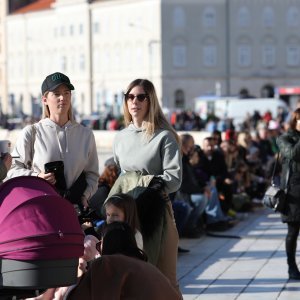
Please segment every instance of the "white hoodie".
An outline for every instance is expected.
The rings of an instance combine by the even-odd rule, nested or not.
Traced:
[[[18,138],[12,153],[13,156],[20,156],[14,159],[12,166],[7,175],[7,179],[19,176],[29,175],[30,176],[36,176],[41,172],[45,172],[44,167],[45,163],[62,160],[64,163],[64,173],[68,189],[84,170],[88,185],[84,193],[84,198],[88,200],[96,191],[98,183],[99,172],[97,151],[93,132],[89,129],[75,122],[68,121],[62,128],[47,117],[34,124],[34,134],[31,124],[25,127]]]

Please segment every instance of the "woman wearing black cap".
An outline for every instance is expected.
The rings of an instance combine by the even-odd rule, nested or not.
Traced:
[[[81,186],[80,200],[82,205],[86,207],[88,199],[94,194],[97,188],[98,178],[98,159],[95,141],[93,133],[90,129],[83,126],[74,121],[71,102],[72,95],[71,91],[74,87],[67,76],[61,73],[57,72],[47,76],[43,82],[41,87],[43,108],[43,118],[38,122],[33,125],[29,125],[24,128],[21,135],[17,141],[12,155],[19,157],[13,160],[13,164],[8,174],[8,178],[25,175],[41,177],[58,188],[62,194],[73,186],[76,180],[85,176],[85,182]],[[60,171],[63,175],[58,177],[57,171],[47,170],[47,166],[52,163],[60,161]],[[69,200],[76,202],[73,198]]]

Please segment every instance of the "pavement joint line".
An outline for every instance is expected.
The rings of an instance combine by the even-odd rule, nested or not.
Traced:
[[[253,243],[249,244],[246,250],[240,252],[240,253],[235,259],[231,261],[231,264],[227,266],[228,267],[224,269],[222,273],[218,275],[218,277],[209,284],[207,286],[200,294],[201,294],[210,288],[211,284],[212,286],[214,282],[218,280],[220,276],[221,276],[235,263],[244,255],[246,254],[251,247],[257,240],[257,238],[255,239],[253,239]],[[256,275],[249,279],[249,280],[248,284],[239,292],[235,298],[236,300],[241,295],[253,281],[260,270],[254,274]],[[264,265],[265,265],[268,260],[267,259]],[[276,253],[276,251],[273,252]],[[218,250],[220,250],[219,248]]]
[[[256,278],[256,277],[262,269],[266,266],[270,259],[272,259],[280,248],[282,244],[282,242],[272,253],[269,258],[266,259],[264,263],[256,272],[254,276],[250,279],[248,284],[242,289],[238,296],[242,295],[251,284]],[[278,296],[280,295],[281,293],[285,288],[287,282],[286,282],[280,291]],[[247,252],[246,250],[245,253]],[[277,296],[277,300],[278,298]],[[236,297],[235,299],[237,299]],[[248,248],[249,250],[249,247]]]
[[[220,276],[221,276],[235,263],[246,253],[247,253],[249,249],[254,243],[257,239],[253,239],[253,243],[250,244],[247,248],[247,250],[241,252],[238,256],[234,258],[228,266],[224,269],[222,273],[221,273],[214,279],[209,283],[208,283],[206,288],[202,289],[199,295],[203,294],[207,290],[218,280]],[[219,251],[226,246],[231,242],[231,240],[227,240],[221,248],[217,248],[214,252],[207,256],[208,257],[212,256],[214,254]],[[202,264],[203,260],[202,261],[191,269],[191,271],[186,273],[186,275],[190,273],[196,268],[200,266]],[[245,288],[247,288],[248,285],[242,290],[243,292]],[[240,293],[236,295],[238,296],[242,293]],[[249,281],[251,282],[253,279],[253,278]],[[206,260],[205,258],[204,261]],[[237,299],[236,297],[235,299]]]

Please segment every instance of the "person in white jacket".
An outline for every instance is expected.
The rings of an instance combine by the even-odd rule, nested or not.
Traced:
[[[83,206],[87,207],[89,198],[95,193],[98,183],[99,172],[97,150],[94,136],[92,130],[77,123],[73,118],[71,101],[72,97],[71,91],[74,87],[67,76],[61,73],[57,72],[47,76],[43,82],[41,87],[43,108],[43,118],[35,124],[26,126],[22,131],[16,142],[12,155],[18,157],[13,160],[12,166],[7,175],[7,179],[19,176],[37,176],[43,178],[51,184],[56,185],[58,179],[54,172],[45,170],[45,164],[57,161],[63,162],[63,171],[64,183],[66,190],[70,189],[74,183],[82,173],[85,175],[86,186],[80,198]]]

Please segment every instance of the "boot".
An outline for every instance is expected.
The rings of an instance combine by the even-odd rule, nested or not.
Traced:
[[[289,279],[300,280],[300,273],[296,263],[295,254],[296,253],[287,253],[287,255],[288,271]]]
[[[295,266],[289,266],[288,270],[289,278],[289,279],[300,280],[300,273],[298,268],[296,264]]]

